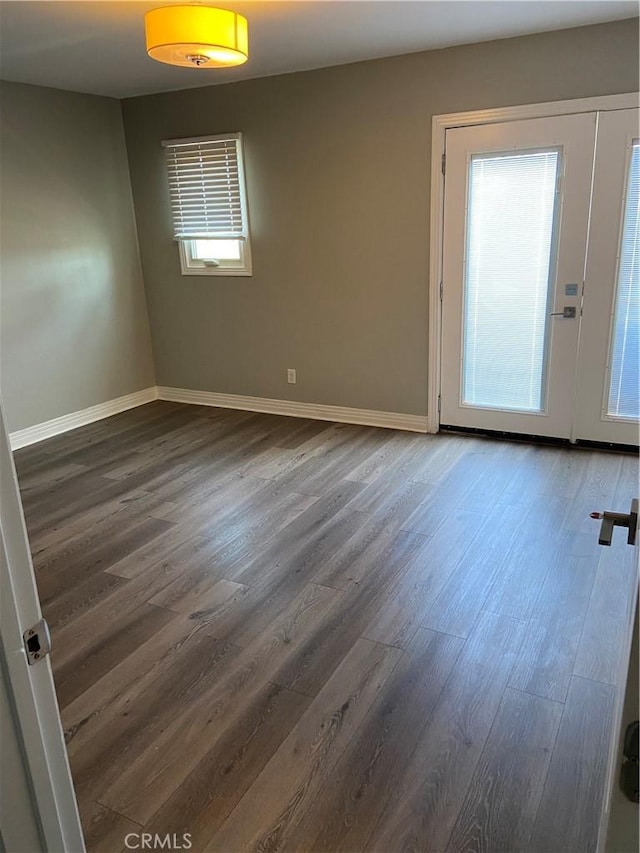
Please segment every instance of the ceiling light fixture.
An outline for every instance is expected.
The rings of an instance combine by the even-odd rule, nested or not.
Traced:
[[[200,5],[162,6],[145,13],[146,46],[148,55],[158,61],[178,66],[211,68],[239,65],[248,60],[248,25],[245,17],[232,11]]]

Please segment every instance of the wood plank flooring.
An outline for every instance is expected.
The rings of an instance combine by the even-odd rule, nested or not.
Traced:
[[[612,549],[599,547],[590,509],[626,509],[638,486],[637,461],[634,457],[455,436],[431,436],[160,402],[155,402],[15,453],[39,590],[53,636],[52,664],[89,852],[119,853],[127,833],[190,834],[193,851],[329,851],[383,853],[588,853],[595,851],[615,700],[621,684],[623,650],[634,587],[634,553],[617,534]]]

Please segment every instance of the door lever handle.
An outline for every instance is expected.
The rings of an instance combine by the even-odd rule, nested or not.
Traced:
[[[619,513],[607,511],[590,513],[591,518],[602,520],[598,541],[600,545],[610,546],[612,542],[613,531],[616,526],[624,527],[628,529],[627,544],[635,545],[638,525],[638,499],[633,499],[631,505],[630,513]]]
[[[566,319],[575,319],[577,314],[576,307],[572,306],[565,306],[562,311],[555,312],[551,312],[548,316],[560,316]]]

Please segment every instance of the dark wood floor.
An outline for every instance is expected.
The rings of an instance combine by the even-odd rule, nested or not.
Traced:
[[[611,727],[634,577],[633,552],[620,537],[611,549],[597,547],[597,523],[587,518],[590,509],[626,509],[637,488],[637,465],[633,457],[448,436],[430,436],[157,402],[19,451],[16,458],[41,599],[53,633],[52,661],[75,783],[90,851],[120,851],[127,832],[191,833],[194,851],[365,851],[584,853],[595,850]]]

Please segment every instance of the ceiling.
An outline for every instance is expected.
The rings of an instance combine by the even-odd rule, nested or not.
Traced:
[[[219,5],[242,12],[249,19],[250,59],[245,65],[230,69],[186,69],[164,65],[146,57],[143,19],[145,11],[177,0],[142,2],[94,2],[90,0],[2,0],[0,7],[0,71],[3,79],[111,96],[119,98],[298,71],[418,51],[633,17],[639,12],[636,0],[417,0],[376,0],[293,0],[286,2],[220,0]]]

